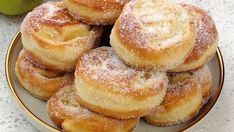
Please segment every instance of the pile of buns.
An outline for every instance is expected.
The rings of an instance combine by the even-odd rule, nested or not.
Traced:
[[[66,131],[132,131],[136,126],[140,118],[143,117],[145,121],[153,125],[160,126],[165,126],[174,125],[188,120],[194,117],[205,104],[209,100],[211,84],[211,73],[206,63],[213,57],[217,49],[218,35],[215,25],[211,17],[203,10],[197,7],[186,4],[178,4],[165,0],[92,0],[88,1],[80,0],[64,0],[61,2],[48,2],[37,7],[26,16],[21,27],[21,35],[23,48],[18,57],[15,68],[16,75],[23,87],[36,97],[47,101],[48,114],[52,121],[59,127]],[[102,33],[105,29],[107,25],[113,25],[110,37],[110,46],[102,46]]]

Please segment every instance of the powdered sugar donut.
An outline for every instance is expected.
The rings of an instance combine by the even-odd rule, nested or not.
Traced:
[[[80,104],[94,111],[104,115],[120,119],[126,119],[139,117],[153,112],[156,107],[160,104],[165,94],[167,87],[167,82],[168,80],[166,74],[163,72],[149,72],[141,70],[137,70],[130,67],[124,64],[117,56],[113,50],[109,47],[100,47],[84,54],[79,60],[77,66],[75,73],[75,82],[77,93],[79,100]]]
[[[30,59],[28,55],[25,51],[26,50],[22,50],[19,55],[16,62],[15,68],[15,72],[18,79],[21,85],[33,95],[38,98],[45,100],[47,100],[57,91],[62,87],[71,84],[74,80],[74,75],[71,73],[66,73],[59,71],[54,71],[38,68],[36,65],[32,64]]]
[[[67,71],[71,71],[75,69],[76,62],[78,58],[85,52],[95,47],[99,40],[101,35],[101,28],[96,26],[92,26],[82,23],[70,16],[68,12],[65,8],[61,2],[48,2],[43,4],[36,8],[26,16],[22,24],[21,29],[23,47],[25,48],[33,61],[47,69]]]
[[[126,4],[121,15],[117,20],[112,30],[110,38],[110,42],[113,48],[121,59],[127,64],[134,67],[148,69],[163,70],[167,70],[172,69],[183,63],[189,52],[194,46],[196,34],[196,29],[193,21],[186,10],[182,7],[171,3],[165,0],[134,0]]]
[[[63,130],[69,132],[85,131],[90,132],[96,131],[99,132],[123,132],[130,131],[137,125],[139,118],[130,119],[126,120],[120,120],[107,117],[104,116],[93,112],[80,105],[77,98],[74,85],[68,85],[61,89],[57,92],[49,99],[47,103],[48,113],[50,118],[58,127],[62,127]]]
[[[169,87],[162,103],[158,108],[158,111],[153,114],[148,115],[143,118],[148,122],[148,123],[159,126],[167,126],[176,124],[187,121],[188,120],[195,116],[199,111],[202,106],[207,102],[210,96],[211,80],[211,74],[209,69],[207,65],[198,70],[180,73],[168,73],[169,79]]]

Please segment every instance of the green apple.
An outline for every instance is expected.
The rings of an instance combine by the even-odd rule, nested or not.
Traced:
[[[18,15],[23,14],[31,10],[35,7],[39,5],[44,1],[42,0],[0,0],[0,13],[2,13],[8,15]]]

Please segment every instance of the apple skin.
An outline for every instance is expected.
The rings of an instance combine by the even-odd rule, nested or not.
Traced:
[[[35,7],[41,4],[42,2],[43,4],[43,0],[0,0],[0,13],[2,13],[8,15],[18,15],[23,14],[31,10]]]

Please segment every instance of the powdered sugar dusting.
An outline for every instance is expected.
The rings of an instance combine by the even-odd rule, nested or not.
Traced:
[[[192,61],[192,60],[196,61],[196,57],[197,58],[203,55],[204,53],[215,40],[216,42],[216,40],[218,36],[217,30],[214,22],[207,12],[204,11],[204,10],[194,6],[185,4],[180,4],[183,8],[187,10],[191,16],[192,17],[194,18],[194,21],[196,25],[197,31],[196,42],[194,47],[190,54],[187,58],[186,61]]]
[[[27,14],[27,15],[22,23],[21,28],[21,32],[25,33],[29,33],[35,30],[36,30],[40,29],[43,24],[52,25],[50,24],[56,25],[60,25],[60,26],[69,24],[73,24],[75,23],[79,24],[80,22],[76,20],[72,17],[70,15],[61,2],[47,2],[34,9],[34,10]]]
[[[49,11],[45,14],[43,14],[45,15],[41,18],[46,20],[47,18],[47,20],[52,18],[55,14],[53,13],[60,11],[58,10],[63,10],[66,8],[62,7],[55,6],[49,5],[51,6],[46,6],[46,9]],[[45,6],[45,5],[44,4],[44,6]]]
[[[194,83],[199,89],[201,86],[201,89],[203,88],[202,86],[207,85],[207,82],[211,82],[211,73],[208,66],[206,65],[201,68],[197,70],[184,72],[178,73],[168,73],[169,78],[170,82],[170,84],[168,90],[172,92],[176,95],[178,96],[182,96],[187,93],[183,92],[180,91],[186,91],[187,91],[188,88],[190,88],[192,83]],[[181,87],[179,88],[184,90],[179,91],[178,87]],[[180,92],[177,92],[178,91]]]
[[[193,87],[193,83],[191,83],[188,81],[179,81],[175,83],[173,83],[170,85],[169,86],[167,93],[168,94],[171,96],[175,96],[173,97],[180,96],[186,96],[191,88]]]
[[[76,74],[84,74],[85,77],[90,79],[100,84],[106,85],[113,88],[112,90],[117,91],[119,91],[123,93],[127,93],[133,91],[143,89],[155,89],[155,90],[159,88],[159,85],[163,84],[163,85],[167,82],[167,78],[165,73],[161,72],[148,72],[140,70],[134,69],[126,65],[120,60],[112,49],[108,47],[101,47],[84,54],[80,59]]]
[[[211,82],[212,79],[211,72],[207,64],[205,65],[201,68],[195,71],[194,70],[194,75],[197,79],[198,77],[199,82],[202,84],[207,84],[207,82]]]
[[[73,86],[66,86],[58,91],[55,95],[50,98],[47,103],[49,110],[50,117],[55,117],[60,119],[61,120],[65,120],[66,118],[68,119],[72,117],[73,118],[79,118],[84,117],[88,118],[92,112],[85,108],[81,107],[77,100],[77,96],[74,90],[75,89],[71,87]],[[52,119],[53,121],[53,118]]]
[[[182,96],[186,96],[187,94],[194,85],[197,85],[194,87],[199,88],[200,88],[200,84],[198,79],[194,76],[193,72],[184,72],[180,73],[168,73],[169,79],[170,80],[168,89],[167,94],[168,95],[172,97]]]
[[[169,45],[173,43],[176,43],[182,40],[180,39],[183,37],[183,33],[181,32],[179,32],[177,33],[172,37],[165,40],[161,41],[161,46],[162,46],[166,45],[164,46]]]
[[[18,56],[15,68],[16,68],[16,73],[17,77],[24,88],[30,92],[34,96],[43,100],[48,100],[57,90],[66,85],[70,84],[74,81],[73,74],[69,73],[65,73],[60,71],[56,71],[44,69],[38,67],[31,63],[29,56],[27,55],[25,50],[22,50]]]
[[[95,113],[86,108],[85,108],[79,104],[77,97],[78,99],[78,97],[75,90],[75,86],[74,85],[71,85],[64,87],[57,92],[54,96],[49,99],[47,103],[49,115],[52,121],[53,121],[57,124],[61,125],[63,121],[70,120],[81,122],[86,122],[86,123],[88,127],[86,129],[86,125],[82,126],[83,129],[85,129],[89,130],[91,128],[89,128],[92,124],[96,124],[96,125],[92,127],[97,127],[101,130],[106,130],[113,129],[111,130],[120,129],[125,126],[125,123],[131,122],[132,119],[128,120],[120,120],[106,117],[100,114]]]
[[[170,46],[175,44],[179,44],[183,39],[184,35],[188,32],[190,18],[185,10],[181,7],[162,0],[148,0],[146,1],[140,0],[136,1],[132,1],[127,4],[124,9],[118,20],[119,23],[117,28],[120,32],[120,36],[125,38],[122,40],[131,41],[128,43],[133,43],[138,47],[147,49],[148,48],[159,50]]]

